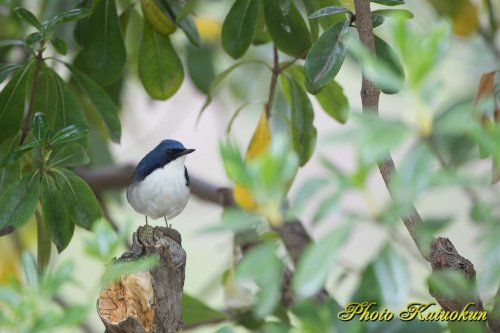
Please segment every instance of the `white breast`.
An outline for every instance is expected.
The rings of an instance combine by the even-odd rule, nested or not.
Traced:
[[[146,177],[143,181],[134,183],[129,186],[127,192],[127,199],[132,206],[136,211],[153,219],[156,219],[165,216],[168,220],[173,218],[179,214],[184,208],[188,202],[190,191],[186,184],[184,164],[185,155],[165,165],[163,168],[156,170]]]

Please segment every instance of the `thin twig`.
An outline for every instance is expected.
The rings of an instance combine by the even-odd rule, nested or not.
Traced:
[[[420,252],[425,259],[431,263],[433,271],[439,271],[445,269],[450,269],[456,271],[461,272],[464,276],[471,284],[471,288],[475,288],[476,283],[474,266],[470,261],[460,255],[450,240],[446,238],[439,237],[432,240],[431,251],[424,250],[419,247]],[[369,0],[353,0],[355,5],[358,31],[361,42],[373,53],[375,53],[375,48]],[[430,291],[445,311],[461,311],[466,303],[471,302],[474,304],[471,308],[475,310],[483,310],[482,302],[478,295],[461,299],[451,298],[432,291]],[[363,75],[361,93],[362,104],[364,112],[371,112],[378,113],[379,96],[380,92],[376,86]],[[418,226],[424,223],[413,206],[410,214],[402,217],[405,225],[418,247],[416,230]],[[392,158],[388,152],[386,160],[379,165],[380,172],[388,189],[390,189],[391,178],[397,172]]]
[[[269,90],[268,99],[265,105],[265,109],[266,115],[268,119],[270,118],[272,106],[274,98],[277,82],[280,73],[279,62],[279,57],[277,48],[274,45],[273,52],[273,62],[272,75],[270,83]]]

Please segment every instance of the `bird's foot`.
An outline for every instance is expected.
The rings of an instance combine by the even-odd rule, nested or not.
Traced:
[[[146,215],[145,217],[146,225],[150,225],[148,223],[148,219]]]
[[[164,217],[165,223],[167,228],[171,228],[171,224],[169,225],[165,216]]]

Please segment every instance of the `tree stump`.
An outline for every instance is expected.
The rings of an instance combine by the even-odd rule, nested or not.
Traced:
[[[160,263],[149,271],[125,275],[101,290],[97,302],[97,311],[106,328],[105,333],[169,333],[180,332],[182,328],[181,307],[183,288],[185,276],[186,253],[181,245],[181,235],[175,229],[163,227],[154,227],[148,225],[139,227],[133,235],[133,243],[129,252],[125,253],[114,262],[133,261],[147,255],[157,255],[160,259]]]

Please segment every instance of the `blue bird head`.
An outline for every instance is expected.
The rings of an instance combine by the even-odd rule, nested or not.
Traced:
[[[133,174],[132,182],[141,181],[145,179],[150,174],[157,169],[163,167],[170,162],[182,156],[190,153],[194,151],[194,149],[186,149],[183,144],[175,140],[167,139],[162,141],[139,162]]]

